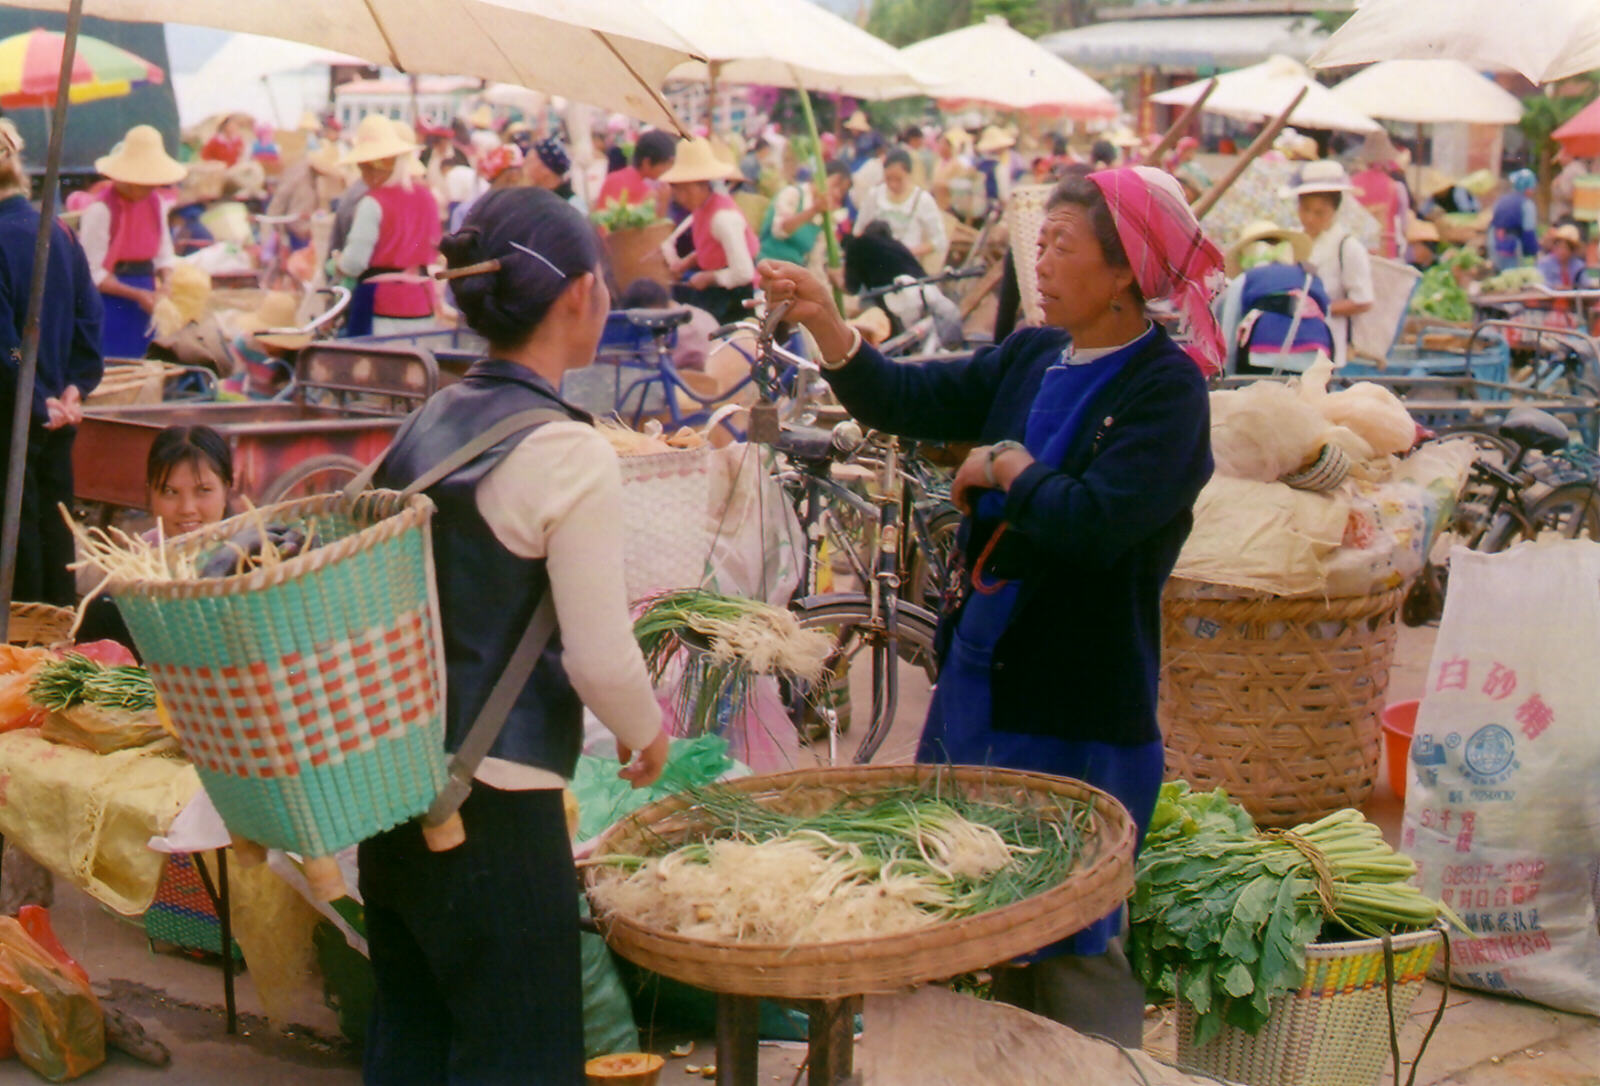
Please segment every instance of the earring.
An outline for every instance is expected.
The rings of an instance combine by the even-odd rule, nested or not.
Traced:
[[[1110,309],[1114,312],[1120,313],[1123,309],[1121,302],[1114,299],[1110,304]]]

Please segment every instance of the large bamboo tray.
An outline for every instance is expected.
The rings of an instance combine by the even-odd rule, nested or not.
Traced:
[[[1118,908],[1132,892],[1135,825],[1127,811],[1111,796],[1079,781],[1033,773],[976,767],[864,766],[800,771],[741,779],[728,784],[770,806],[799,811],[819,811],[860,790],[938,781],[939,787],[1011,803],[1038,804],[1049,796],[1092,800],[1095,820],[1075,874],[1055,888],[1005,907],[898,935],[792,946],[726,943],[690,938],[638,923],[623,914],[595,912],[609,946],[630,961],[675,980],[724,994],[797,999],[836,999],[854,995],[889,992],[1007,961],[1071,935]],[[607,830],[596,846],[595,857],[616,853],[648,855],[695,838],[700,827],[692,800],[679,794],[647,806]],[[599,873],[591,866],[584,877],[591,884]]]

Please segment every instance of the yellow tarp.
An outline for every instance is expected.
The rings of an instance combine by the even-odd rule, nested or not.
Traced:
[[[131,917],[145,912],[154,896],[167,857],[146,847],[151,836],[165,835],[173,819],[201,786],[194,768],[182,759],[132,750],[100,755],[43,740],[36,730],[26,729],[0,734],[0,833],[47,867],[115,911]]]

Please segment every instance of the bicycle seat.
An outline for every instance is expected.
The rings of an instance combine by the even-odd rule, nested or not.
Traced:
[[[775,447],[780,451],[801,460],[816,462],[838,458],[838,452],[835,447],[833,431],[811,427],[784,425]]]
[[[1509,412],[1498,428],[1499,434],[1523,448],[1548,453],[1559,451],[1567,446],[1570,438],[1570,431],[1562,421],[1541,410],[1519,406]]]
[[[693,319],[693,314],[687,307],[676,309],[633,309],[620,311],[621,315],[636,328],[653,332],[663,332],[673,330],[686,324]]]

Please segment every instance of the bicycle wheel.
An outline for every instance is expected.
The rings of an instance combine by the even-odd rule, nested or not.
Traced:
[[[1525,523],[1504,512],[1496,517],[1476,549],[1489,553],[1497,553],[1518,542],[1554,535],[1567,539],[1584,538],[1600,541],[1600,491],[1591,483],[1568,483],[1553,488],[1533,503],[1527,511]]]
[[[891,659],[887,630],[871,617],[869,600],[863,593],[814,597],[797,603],[794,610],[802,628],[829,631],[835,646],[829,659],[827,676],[817,684],[785,683],[784,698],[801,743],[802,764],[905,763],[913,759],[937,670],[933,652],[936,618],[920,608],[901,602],[897,610],[895,657]]]
[[[365,465],[355,458],[338,454],[327,454],[310,458],[291,468],[274,480],[262,497],[262,505],[340,490],[365,469]]]

